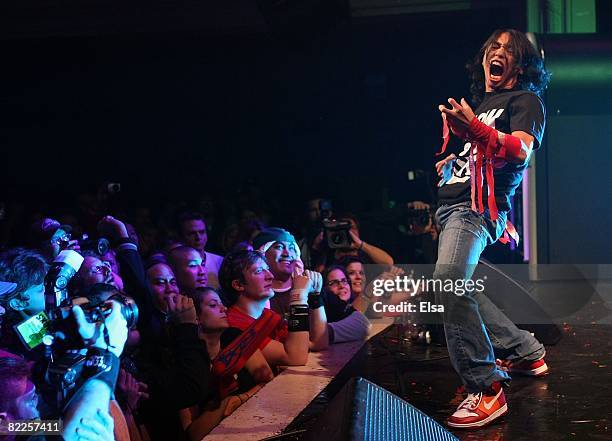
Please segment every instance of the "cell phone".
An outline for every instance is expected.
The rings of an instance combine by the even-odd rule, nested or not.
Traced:
[[[41,344],[43,340],[43,337],[49,333],[49,328],[50,322],[48,317],[43,310],[35,315],[16,325],[14,325],[14,329],[24,345],[30,350],[35,348]]]

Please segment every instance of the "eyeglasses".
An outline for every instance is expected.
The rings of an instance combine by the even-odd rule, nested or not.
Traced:
[[[98,274],[107,274],[112,271],[111,270],[110,266],[108,263],[104,262],[103,264],[97,265],[91,268],[91,273]]]
[[[349,281],[345,278],[338,280],[332,280],[328,282],[327,283],[328,286],[333,287],[339,286],[342,285],[348,285],[349,283]]]
[[[65,233],[67,234],[60,235],[51,239],[51,243],[55,245],[61,246],[66,245],[70,242],[71,238],[71,234]]]

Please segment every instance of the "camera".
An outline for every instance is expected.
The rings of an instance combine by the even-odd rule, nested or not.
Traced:
[[[105,238],[94,239],[90,239],[85,233],[79,241],[80,250],[84,251],[89,250],[93,251],[100,256],[104,255],[109,252],[110,246],[109,241]]]
[[[80,254],[73,250],[63,250],[58,255],[53,262],[44,279],[45,295],[45,301],[46,309],[49,310],[61,305],[68,297],[68,283],[80,268],[84,260]]]
[[[85,365],[86,357],[82,349],[82,343],[77,323],[72,314],[73,304],[67,304],[48,311],[49,321],[47,336],[43,340],[47,348],[48,353],[52,355],[46,373],[46,381],[58,391],[58,405],[66,400],[76,390],[82,382],[82,375]],[[121,312],[127,323],[128,329],[133,329],[136,325],[138,318],[138,308],[134,300],[119,294],[114,294],[105,301],[93,297],[90,302],[80,304],[88,323],[96,323],[103,322],[112,312],[111,300],[121,303]]]
[[[83,234],[83,236],[77,240],[79,247],[82,251],[92,251],[101,256],[105,255],[110,249],[110,245],[109,241],[105,238],[94,239],[89,237],[87,234]],[[70,246],[70,242],[72,238],[70,233],[66,233],[57,239],[61,250],[66,250]]]
[[[110,303],[111,299],[121,304],[121,312],[127,323],[127,327],[131,329],[135,328],[138,320],[139,312],[137,305],[133,299],[117,293],[111,296],[105,301],[96,301],[84,303],[79,305],[83,310],[86,320],[91,323],[103,322],[106,317],[111,314],[112,308]],[[65,322],[72,319],[72,311],[73,305],[59,306],[53,310],[49,311],[49,317],[52,329],[63,330],[67,329]]]
[[[121,184],[119,183],[118,183],[111,182],[107,183],[105,188],[107,193],[110,195],[112,195],[120,192],[121,190]]]
[[[407,209],[405,215],[405,219],[406,225],[414,227],[419,227],[423,228],[428,226],[431,221],[432,214],[430,209]],[[411,230],[414,228],[408,228]]]
[[[348,221],[340,221],[325,219],[323,221],[323,227],[328,247],[331,249],[345,249],[350,248],[352,241],[348,231],[351,229],[351,223]]]

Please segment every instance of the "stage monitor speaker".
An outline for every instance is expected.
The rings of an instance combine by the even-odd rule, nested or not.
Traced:
[[[325,411],[317,420],[312,429],[308,431],[302,439],[304,441],[337,440],[364,441],[459,441],[456,437],[428,416],[400,398],[381,387],[374,384],[360,377],[355,377],[350,380],[332,400]]]

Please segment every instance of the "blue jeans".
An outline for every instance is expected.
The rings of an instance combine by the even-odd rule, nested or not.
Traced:
[[[443,316],[445,333],[451,362],[461,378],[468,392],[475,393],[485,390],[494,382],[509,380],[508,374],[496,367],[495,356],[506,359],[535,361],[543,357],[545,353],[544,346],[528,332],[517,328],[486,296],[482,290],[475,289],[470,292],[463,290],[459,296],[456,292],[436,291],[436,302],[444,306]],[[471,211],[471,202],[452,205],[443,205],[436,211],[436,219],[442,229],[439,236],[438,255],[434,278],[442,280],[463,281],[471,279],[480,256],[486,246],[495,242],[502,235],[505,228],[507,217],[505,212],[500,212],[497,222],[492,222],[487,209],[483,215]]]

